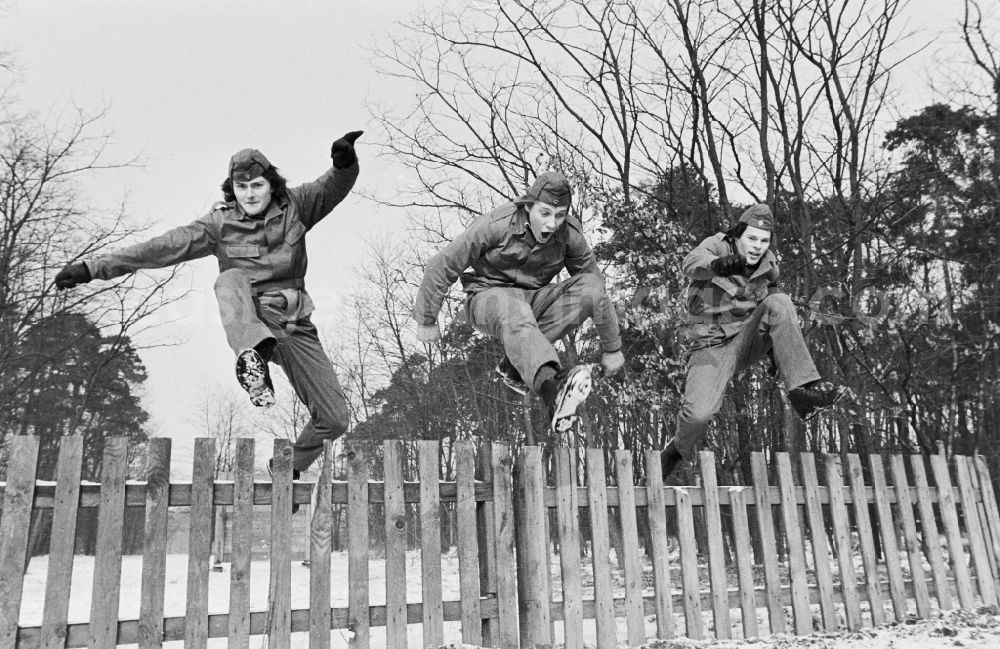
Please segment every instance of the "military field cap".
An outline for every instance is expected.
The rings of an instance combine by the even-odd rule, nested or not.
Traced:
[[[773,215],[770,208],[765,204],[759,203],[751,206],[744,211],[739,218],[739,223],[745,223],[760,230],[773,231]]]
[[[271,164],[265,156],[257,150],[248,148],[240,151],[233,155],[229,164],[229,176],[234,181],[246,182],[260,176],[267,170],[271,168]]]
[[[557,207],[569,207],[571,203],[571,197],[572,193],[568,179],[561,173],[552,171],[540,174],[524,195],[514,201],[519,204],[542,202]]]

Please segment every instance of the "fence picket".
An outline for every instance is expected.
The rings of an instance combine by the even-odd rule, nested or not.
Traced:
[[[269,603],[266,621],[269,649],[289,649],[291,633],[290,599],[291,595],[291,558],[290,549],[291,541],[293,489],[292,476],[292,444],[286,439],[275,439],[273,443],[272,490],[271,515],[269,583]]]
[[[168,513],[169,487],[172,440],[168,438],[158,437],[149,439],[147,453],[144,540],[141,585],[139,630],[138,643],[139,649],[159,649],[163,642],[164,595]]]
[[[230,562],[230,616],[228,622],[229,646],[233,649],[248,649],[250,628],[250,589],[253,529],[253,504],[255,483],[254,470],[255,441],[251,437],[237,440],[233,478],[234,484]]]
[[[348,619],[349,645],[351,649],[368,649],[370,644],[369,569],[369,526],[370,512],[367,456],[362,446],[352,447],[347,450],[347,479],[348,487],[347,510],[348,580],[350,585],[348,593]]]
[[[769,629],[772,634],[785,632],[784,608],[781,602],[781,583],[778,570],[777,553],[770,550],[777,548],[770,496],[770,490],[765,455],[760,452],[752,452],[751,463],[756,513],[762,547],[766,549],[761,559],[765,581],[765,595],[768,611]]]
[[[509,568],[515,565],[514,552],[514,524],[512,463],[509,450],[506,446],[494,443],[492,449],[492,465],[494,488],[494,526],[496,537],[496,564],[498,568],[496,575],[497,593],[497,640],[501,649],[516,649],[519,645],[519,633],[516,592],[516,583],[513,571]]]
[[[22,595],[24,573],[27,563],[28,540],[33,502],[39,441],[35,436],[15,435],[10,438],[2,514],[0,518],[0,649],[14,649],[17,645],[18,620]]]
[[[657,639],[669,639],[674,635],[672,588],[669,567],[669,554],[667,542],[666,511],[666,502],[661,470],[661,452],[655,449],[647,451],[646,458],[647,498],[647,514],[652,546],[652,565],[654,581],[654,608],[657,624]]]
[[[579,525],[579,508],[575,461],[570,449],[566,447],[554,448],[555,471],[557,498],[558,535],[560,546],[560,562],[562,585],[564,643],[565,649],[583,649],[583,615]]]
[[[905,621],[907,614],[907,599],[894,523],[888,499],[888,491],[883,462],[881,455],[872,454],[869,459],[876,513],[879,523],[883,552],[888,575],[890,595],[896,620],[900,622]]]
[[[185,628],[185,646],[201,649],[207,646],[208,630],[207,608],[213,513],[214,463],[215,457],[214,438],[196,438],[195,443],[192,482],[192,500],[190,510],[190,520],[188,552]]]
[[[627,639],[629,646],[638,646],[645,643],[646,637],[642,589],[643,581],[639,545],[634,482],[633,457],[630,451],[618,448],[615,452],[615,462],[619,501],[619,511],[621,523],[624,571],[625,603]]]
[[[478,560],[480,572],[480,595],[493,600],[497,599],[497,580],[496,537],[494,523],[495,509],[493,500],[477,501],[476,508],[477,534],[479,555]],[[481,444],[476,455],[476,479],[493,487],[492,448],[491,444]],[[496,641],[496,618],[484,617],[482,621],[482,634],[480,644],[489,647],[494,646]]]
[[[309,649],[329,649],[330,643],[331,614],[330,603],[331,575],[331,546],[333,531],[331,491],[333,450],[331,440],[325,440],[320,463],[320,473],[317,479],[310,531],[309,572],[310,587],[309,610]]]
[[[703,507],[707,532],[709,577],[711,593],[715,635],[716,639],[729,639],[731,625],[725,551],[723,545],[723,534],[714,453],[702,450],[699,454],[699,462],[701,466],[702,486],[704,496]]]
[[[826,456],[825,462],[827,482],[829,487],[831,520],[833,524],[838,561],[838,567],[841,578],[841,592],[844,605],[846,627],[850,631],[856,631],[862,627],[860,600],[857,590],[857,577],[854,565],[854,554],[852,550],[852,538],[849,518],[844,496],[844,486],[842,470],[839,457],[831,454]]]
[[[458,548],[462,643],[479,647],[482,643],[482,620],[480,600],[480,574],[477,531],[475,480],[475,451],[472,441],[463,440],[456,443],[456,460]]]
[[[832,575],[830,565],[830,551],[827,540],[825,520],[820,500],[819,487],[815,458],[812,453],[801,453],[800,461],[805,498],[805,506],[809,527],[813,554],[813,558],[823,629],[827,631],[835,631],[838,627],[837,613],[834,602]]]
[[[45,598],[42,625],[40,635],[40,644],[43,649],[63,649],[65,638],[73,564],[73,557],[82,467],[83,436],[78,435],[64,436],[60,441],[56,480],[56,492],[52,523],[48,572],[46,577]],[[154,448],[154,440],[150,440],[150,453]]]
[[[848,467],[853,504],[866,583],[865,583],[873,625],[877,626],[885,623],[885,613],[878,566],[875,550],[873,530],[870,519],[867,491],[864,481],[862,466],[858,454],[848,454]]]
[[[787,452],[775,453],[778,469],[779,486],[781,493],[781,507],[787,543],[789,576],[791,584],[793,618],[796,634],[805,635],[812,632],[812,616],[809,600],[809,590],[806,575],[805,550],[799,520],[791,462]]]
[[[443,643],[443,606],[441,568],[441,537],[439,440],[420,440],[419,445],[420,483],[421,502],[420,510],[423,635],[424,647],[440,647]]]
[[[953,607],[951,592],[947,571],[940,548],[940,533],[937,523],[937,518],[934,511],[924,463],[924,455],[911,455],[910,459],[920,514],[924,549],[931,567],[935,586],[935,595],[939,609],[948,610]]]
[[[603,449],[589,447],[586,451],[587,467],[587,491],[591,522],[592,542],[592,558],[594,581],[594,599],[598,649],[614,649],[617,643],[616,636],[616,626],[614,616],[613,589],[610,565],[610,547],[605,466]]]
[[[402,443],[397,440],[385,440],[384,447],[385,546],[386,629],[386,649],[407,649],[406,567],[406,553],[407,530],[403,483],[403,452]]]
[[[756,593],[753,575],[752,556],[752,545],[749,530],[749,521],[746,508],[747,500],[745,489],[741,487],[731,487],[729,491],[731,512],[733,517],[734,543],[736,555],[742,630],[745,639],[759,637],[759,630],[757,620]]]
[[[697,548],[694,532],[693,510],[690,495],[685,487],[674,488],[676,506],[684,614],[685,618],[685,635],[694,640],[700,640],[704,637],[701,610],[700,581],[698,573]]]
[[[975,601],[958,519],[955,500],[946,458],[939,454],[932,454],[930,458],[931,466],[937,488],[939,505],[949,550],[949,560],[956,578],[956,584],[960,607],[968,609],[975,606]]]
[[[997,598],[991,566],[987,556],[987,550],[983,540],[984,532],[981,526],[975,491],[973,489],[967,457],[955,457],[955,461],[961,499],[961,504],[972,557],[976,571],[976,575],[980,594],[984,604],[989,605],[997,605]]]
[[[898,454],[892,454],[890,458],[890,469],[894,486],[896,490],[898,509],[902,519],[905,544],[917,613],[921,617],[928,617],[931,613],[931,606],[916,529],[912,500],[903,457]]]
[[[120,579],[122,560],[122,536],[124,517],[125,478],[127,466],[127,438],[116,437],[105,440],[100,493],[101,498],[98,520],[90,624],[90,646],[98,649],[115,647],[117,640],[117,622],[120,593]]]
[[[978,480],[978,492],[982,494],[986,524],[989,530],[992,543],[990,547],[994,561],[998,568],[993,575],[1000,581],[1000,511],[998,511],[994,490],[985,458],[981,455],[977,455],[969,461],[972,461],[970,468],[974,477],[974,481]]]

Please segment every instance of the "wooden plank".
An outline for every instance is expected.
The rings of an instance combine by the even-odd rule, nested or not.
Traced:
[[[931,466],[937,488],[941,515],[949,550],[949,558],[956,581],[956,586],[960,607],[966,609],[975,608],[975,599],[963,544],[952,486],[946,459],[943,455],[935,454],[930,456]]]
[[[139,649],[159,649],[163,643],[163,630],[166,553],[168,530],[168,506],[172,439],[163,437],[149,439],[147,449],[145,522],[140,601],[139,634],[138,643]]]
[[[479,446],[476,456],[476,479],[491,491],[489,500],[476,500],[476,510],[480,577],[480,596],[496,600],[497,593],[496,534],[494,524],[495,515],[492,491],[493,484],[492,445],[485,443]],[[482,621],[482,635],[480,644],[487,647],[494,646],[497,635],[496,618],[484,617]]]
[[[869,459],[876,512],[879,523],[884,558],[886,563],[891,599],[896,620],[900,622],[905,621],[907,614],[907,599],[904,585],[898,541],[895,531],[895,526],[887,496],[888,489],[884,471],[884,465],[881,455],[872,454]]]
[[[862,560],[866,581],[865,585],[868,598],[873,625],[878,626],[885,623],[885,616],[884,605],[879,586],[880,578],[874,543],[874,536],[869,513],[867,492],[865,486],[863,471],[859,456],[855,454],[848,454],[848,471]]]
[[[386,539],[385,560],[386,588],[386,649],[407,649],[406,583],[406,549],[407,531],[405,505],[403,498],[403,453],[402,442],[398,440],[385,440],[384,446],[385,510]]]
[[[654,581],[654,609],[657,625],[657,639],[668,639],[674,636],[673,603],[669,565],[669,551],[667,541],[666,512],[666,502],[663,484],[659,450],[651,449],[646,453],[647,505],[647,514],[652,546],[652,555],[651,559]]]
[[[440,479],[439,440],[419,440],[418,447],[420,474],[419,479],[421,491],[420,516],[422,593],[423,633],[424,648],[437,648],[443,644],[443,606],[441,568],[441,523],[439,489]]]
[[[635,647],[646,643],[646,637],[642,590],[643,582],[636,513],[632,452],[618,448],[615,452],[616,475],[619,493],[619,509],[621,521],[624,565],[626,624],[628,646]]]
[[[462,615],[461,630],[463,644],[478,646],[482,645],[482,618],[480,600],[480,580],[479,549],[477,541],[477,515],[475,495],[475,447],[469,439],[456,442],[456,479],[458,491],[457,513],[459,580],[460,598]]]
[[[605,464],[603,449],[589,447],[586,451],[587,469],[587,491],[591,522],[592,544],[592,558],[594,581],[595,618],[597,633],[597,649],[613,649],[617,645],[614,614],[613,587],[610,565],[610,545]]]
[[[234,501],[232,513],[232,544],[230,558],[230,596],[228,628],[229,645],[230,649],[249,649],[251,566],[253,530],[253,509],[255,440],[251,438],[242,438],[237,440],[234,471]]]
[[[286,439],[274,439],[273,446],[272,487],[270,545],[269,593],[267,622],[268,649],[289,649],[291,638],[290,603],[291,593],[292,467],[292,450],[290,441]]]
[[[350,447],[347,451],[347,474],[348,492],[347,515],[348,569],[348,615],[349,643],[350,649],[368,649],[370,645],[369,570],[369,521],[370,515],[367,455],[361,445]]]
[[[746,490],[741,487],[731,487],[729,491],[731,512],[733,517],[734,541],[735,548],[743,635],[745,639],[759,637],[752,559],[752,545],[749,530],[749,521],[746,507],[747,501]]]
[[[965,456],[955,456],[954,460],[956,465],[963,514],[980,593],[983,603],[989,605],[997,605],[997,596],[992,571],[987,554],[987,549],[984,543],[984,531],[981,526],[975,492],[973,488],[969,465]]]
[[[195,443],[192,476],[192,502],[190,512],[190,521],[187,572],[185,646],[194,649],[203,649],[207,647],[208,603],[208,590],[213,518],[212,496],[214,484],[215,452],[214,438],[196,438]]]
[[[685,635],[694,640],[701,640],[704,636],[701,612],[700,583],[698,572],[697,549],[694,528],[693,510],[687,489],[682,487],[674,487],[676,505],[682,588],[683,604],[685,619]]]
[[[522,646],[542,646],[552,644],[547,550],[546,515],[543,498],[544,485],[541,446],[523,446],[514,470],[515,486],[515,503],[517,550],[517,580],[520,623],[520,638]]]
[[[117,639],[117,628],[120,592],[124,511],[124,491],[127,466],[127,439],[120,437],[106,438],[102,463],[101,488],[101,502],[98,519],[90,623],[90,646],[98,649],[115,647]]]
[[[79,435],[61,437],[56,478],[56,494],[52,522],[48,570],[46,581],[43,617],[39,643],[43,649],[63,649],[65,639],[74,556],[74,544],[76,532],[81,474],[83,438]],[[151,453],[155,439],[150,441]]]
[[[331,610],[331,559],[333,528],[333,513],[331,499],[332,465],[334,452],[331,440],[325,440],[316,490],[310,530],[309,572],[310,584],[309,615],[309,649],[330,649]]]
[[[789,453],[775,453],[778,470],[779,486],[782,493],[782,502],[781,509],[787,542],[789,578],[791,583],[793,616],[796,635],[810,635],[813,631],[812,616],[809,601],[809,591],[807,579],[805,553],[794,491],[794,483]]]
[[[937,519],[933,507],[931,490],[927,479],[923,455],[911,455],[910,461],[916,492],[916,501],[920,511],[923,546],[932,571],[938,608],[949,611],[953,606],[949,583],[949,578],[940,547],[940,533],[937,523]]]
[[[508,568],[515,565],[514,552],[514,524],[512,462],[509,449],[503,445],[494,443],[492,449],[493,486],[496,544],[495,556],[498,569],[496,573],[497,625],[496,641],[502,649],[516,649],[519,645],[519,633],[517,609],[515,572]]]
[[[553,450],[555,466],[558,530],[560,546],[560,564],[562,583],[564,642],[565,649],[583,649],[583,612],[579,525],[578,520],[579,510],[578,491],[576,487],[576,476],[575,457],[567,447],[558,447]]]
[[[839,455],[826,455],[825,466],[830,498],[830,510],[838,559],[838,566],[841,579],[841,592],[844,604],[845,624],[849,631],[856,631],[862,627],[862,622],[852,544],[852,538],[849,518],[844,496],[844,484]]]
[[[901,517],[906,550],[913,586],[917,615],[921,618],[929,618],[932,611],[926,577],[924,571],[920,545],[918,539],[909,483],[906,473],[904,458],[899,454],[892,454],[890,458],[890,470],[897,497],[898,508]]]
[[[834,600],[832,573],[830,566],[830,549],[827,541],[826,526],[822,506],[819,500],[819,485],[815,459],[813,453],[800,453],[803,486],[805,490],[805,509],[809,526],[816,580],[823,630],[832,631],[838,630],[838,616]]]
[[[729,608],[727,572],[725,551],[723,545],[723,534],[714,453],[702,450],[698,455],[701,468],[705,523],[707,528],[709,573],[715,633],[716,639],[730,639],[731,620]]]
[[[2,515],[0,519],[0,649],[13,649],[17,644],[17,630],[23,587],[24,572],[26,568],[31,514],[34,492],[39,441],[36,436],[14,435],[10,437]]]
[[[763,548],[772,549],[777,547],[771,505],[770,492],[765,455],[761,452],[752,452],[751,459],[756,516]],[[786,629],[783,608],[780,598],[782,584],[779,576],[777,552],[765,552],[761,559],[765,582],[765,595],[767,604],[770,634],[784,633]]]
[[[970,468],[978,482],[978,492],[982,494],[983,502],[983,509],[986,526],[990,532],[992,557],[997,568],[994,572],[994,577],[1000,580],[1000,513],[998,509],[993,486],[985,457],[978,455],[973,458]]]

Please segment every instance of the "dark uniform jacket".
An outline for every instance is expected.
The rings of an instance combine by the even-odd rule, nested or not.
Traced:
[[[778,290],[777,285],[779,274],[776,257],[769,249],[749,276],[743,275],[718,276],[710,268],[711,262],[716,258],[736,253],[735,246],[725,240],[724,234],[720,233],[704,239],[682,262],[682,269],[685,275],[691,279],[687,296],[688,316],[687,337],[693,349],[720,344],[736,336],[742,329],[747,319],[760,302],[770,293]]]
[[[354,185],[359,172],[359,164],[343,169],[331,168],[315,181],[288,189],[285,197],[273,200],[263,215],[248,216],[235,201],[217,203],[208,214],[187,225],[175,228],[144,242],[129,246],[86,262],[93,279],[110,279],[142,269],[160,268],[212,255],[217,258],[220,272],[235,268],[246,270],[257,294],[274,291],[288,292],[289,302],[296,305],[296,317],[303,317],[312,310],[312,304],[304,290],[304,278],[308,263],[304,235],[346,197]]]
[[[452,285],[460,278],[464,291],[470,296],[489,288],[502,287],[536,290],[550,283],[564,267],[571,276],[581,273],[593,273],[604,277],[582,232],[582,223],[570,214],[561,226],[545,244],[537,244],[529,228],[528,209],[514,202],[508,202],[477,218],[469,227],[428,262],[415,304],[414,319],[421,325],[435,325],[444,298]],[[601,319],[609,331],[601,332],[601,340],[608,344],[610,337],[620,347],[617,318],[609,301],[604,300],[609,316]]]

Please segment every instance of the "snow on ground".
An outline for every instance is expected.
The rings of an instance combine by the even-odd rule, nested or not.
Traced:
[[[995,610],[982,609],[978,612],[963,611],[937,612],[929,619],[865,630],[855,633],[820,633],[810,636],[773,635],[762,639],[743,639],[730,641],[650,640],[649,649],[679,649],[696,648],[727,649],[739,647],[774,649],[809,647],[820,649],[941,649],[955,647],[978,649],[1000,649],[1000,617]],[[19,624],[24,627],[36,627],[41,624],[48,556],[32,558],[25,576]],[[76,556],[71,585],[69,623],[85,623],[89,620],[94,568],[94,557]],[[165,610],[166,617],[184,617],[187,573],[187,555],[167,555]],[[136,620],[139,613],[142,557],[126,555],[123,559],[119,615],[120,620]],[[209,572],[209,614],[227,613],[229,602],[230,564],[225,563],[222,570]],[[331,602],[334,607],[347,607],[347,552],[336,552],[331,554]],[[250,589],[251,611],[266,611],[269,571],[268,561],[254,561],[251,566]],[[291,600],[293,609],[308,609],[309,585],[309,567],[294,560],[291,564]],[[457,556],[453,551],[442,555],[442,591],[445,601],[457,601],[459,594]],[[407,551],[407,602],[414,603],[422,601],[420,551]],[[372,606],[385,604],[385,568],[383,560],[373,557],[369,563],[369,595]],[[444,624],[445,642],[453,646],[461,645],[460,625],[456,622]],[[584,598],[593,598],[592,571],[589,561],[583,561]],[[341,629],[331,630],[331,646],[339,649],[348,647],[348,631]],[[385,649],[385,628],[372,627],[371,632],[371,649]],[[421,625],[408,626],[408,646],[422,647]],[[591,648],[596,637],[595,621],[584,620],[583,634]],[[292,635],[292,648],[308,647],[308,634],[297,633]],[[554,556],[552,565],[554,591],[560,593],[558,559]],[[739,610],[732,610],[734,638],[741,636]],[[646,617],[646,637],[653,638],[656,632],[655,618]],[[626,635],[625,621],[619,618],[617,636],[623,648]],[[614,569],[616,597],[624,595],[619,571]],[[251,649],[267,647],[265,637],[251,637]],[[210,649],[225,649],[226,638],[209,640]],[[766,632],[766,610],[760,608],[758,615],[761,631]],[[557,644],[562,641],[562,623],[554,624]],[[711,629],[711,613],[703,610],[706,631]],[[675,623],[683,627],[683,611],[675,612]],[[180,649],[182,642],[167,642],[166,649]],[[646,580],[645,596],[653,594],[651,580]]]

